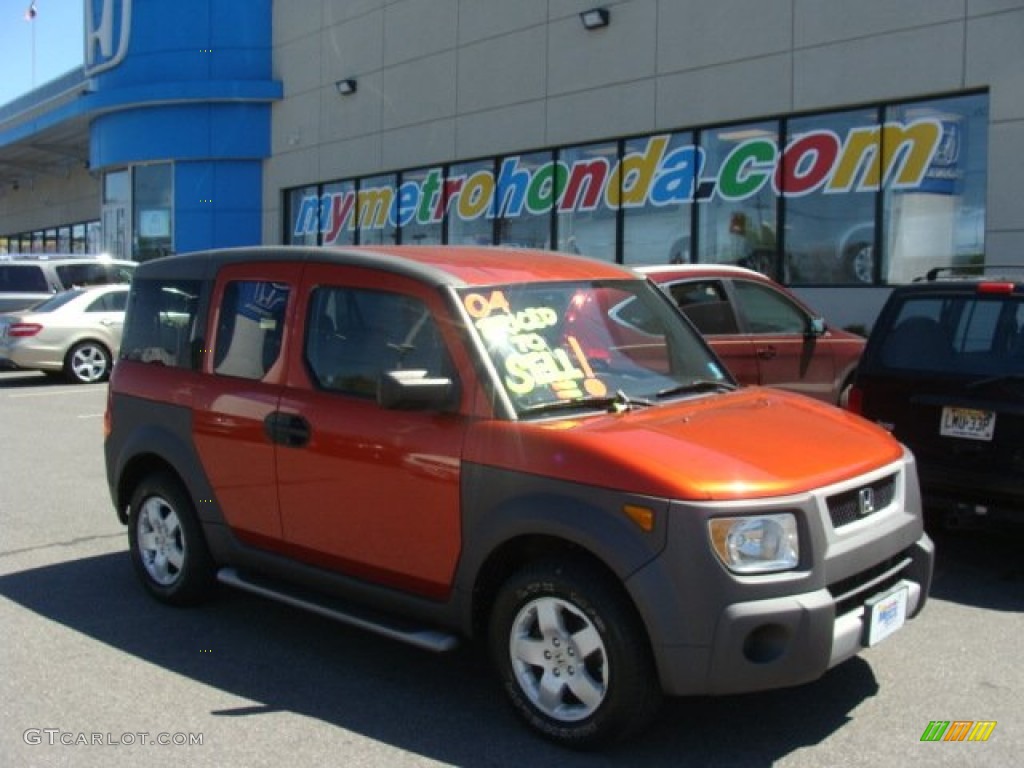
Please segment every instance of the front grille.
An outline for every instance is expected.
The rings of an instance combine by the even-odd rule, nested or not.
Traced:
[[[881,592],[897,584],[902,579],[904,571],[914,562],[909,549],[885,560],[857,574],[828,585],[828,589],[836,604],[836,615],[839,616],[851,611],[863,604],[864,600],[871,595]]]
[[[838,528],[853,523],[889,506],[894,501],[896,484],[896,475],[891,475],[867,485],[828,497],[827,504],[833,527]]]

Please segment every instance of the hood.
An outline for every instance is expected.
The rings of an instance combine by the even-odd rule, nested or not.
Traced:
[[[481,422],[469,432],[465,460],[510,470],[635,493],[687,500],[735,500],[796,494],[837,482],[889,464],[903,456],[902,446],[884,430],[855,415],[799,395],[763,388],[747,388],[733,393],[704,397],[613,414],[539,422]]]

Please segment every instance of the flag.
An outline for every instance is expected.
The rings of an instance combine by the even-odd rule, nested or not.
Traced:
[[[26,10],[24,15],[25,21],[31,21],[35,18],[37,14],[36,3],[33,1]]]

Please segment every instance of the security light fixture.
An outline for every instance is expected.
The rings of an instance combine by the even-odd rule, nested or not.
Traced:
[[[339,80],[335,83],[337,91],[340,95],[349,95],[355,93],[357,89],[357,81],[352,78]]]
[[[604,8],[595,8],[580,13],[579,15],[583,25],[587,30],[592,30],[607,27],[610,22],[610,12]]]

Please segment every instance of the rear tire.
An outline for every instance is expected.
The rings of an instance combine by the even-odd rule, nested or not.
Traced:
[[[582,559],[537,561],[510,577],[500,590],[491,615],[489,641],[491,655],[512,706],[531,728],[551,741],[574,749],[589,749],[627,737],[649,724],[660,706],[661,692],[646,636],[633,609],[615,580]]]
[[[84,341],[73,346],[66,356],[64,370],[65,375],[72,383],[98,383],[104,381],[109,376],[112,358],[109,350],[101,343],[94,341]]]
[[[215,581],[215,568],[191,500],[180,482],[168,472],[158,472],[146,477],[135,489],[130,503],[129,534],[130,555],[137,574],[148,592],[159,601],[175,605],[193,604],[208,598]]]

